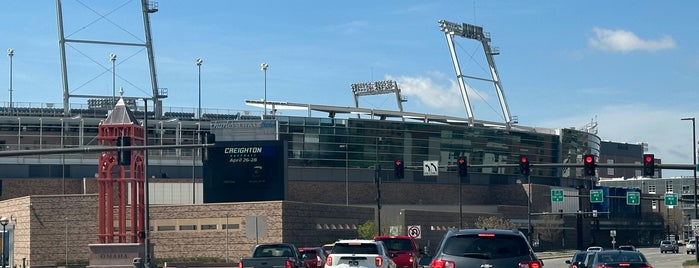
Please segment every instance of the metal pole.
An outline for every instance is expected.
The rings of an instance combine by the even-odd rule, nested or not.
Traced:
[[[13,71],[12,66],[13,68],[12,59],[13,59],[14,51],[11,47],[7,51],[9,58],[9,103],[10,115],[13,115],[13,79],[12,81],[13,75]]]
[[[6,252],[6,245],[5,241],[7,241],[6,236],[6,225],[7,223],[3,221],[2,224],[3,228],[2,241],[2,268],[5,268],[6,266],[5,260]]]
[[[527,175],[528,192],[527,195],[527,216],[528,226],[527,226],[529,241],[532,242],[532,233],[531,214],[531,197],[532,195],[531,190],[531,186],[530,175]]]
[[[200,122],[201,118],[201,66],[203,62],[204,61],[200,58],[197,58],[196,63],[196,64],[198,67],[198,108],[197,117],[199,120]]]
[[[112,63],[112,80],[113,96],[111,106],[113,106],[116,104],[115,85],[115,63],[116,57],[117,57],[115,53],[110,53],[110,59]]]
[[[264,100],[263,98],[264,111],[263,120],[267,113],[267,84],[266,71],[268,67],[268,64],[266,63],[262,63],[261,66],[262,71],[263,69],[264,75]]]
[[[151,259],[150,236],[150,216],[149,207],[150,203],[149,198],[149,179],[147,167],[148,167],[148,151],[144,149],[144,158],[143,160],[144,164],[143,168],[144,180],[144,218],[145,216],[144,231],[145,235],[144,242],[145,250],[144,248],[145,261],[144,263],[146,268],[151,268]],[[143,145],[146,146],[148,145],[148,136],[147,109],[148,111],[147,99],[143,99],[144,101],[144,140]]]
[[[65,222],[65,266],[68,267],[68,217],[66,217],[64,218]]]
[[[458,193],[459,199],[459,228],[462,229],[463,229],[463,222],[462,199],[462,178],[463,177],[459,176],[459,185],[458,190],[459,188],[459,195]]]

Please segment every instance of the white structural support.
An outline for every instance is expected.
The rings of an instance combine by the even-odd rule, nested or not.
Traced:
[[[461,93],[463,98],[465,107],[467,111],[468,120],[472,122],[474,117],[468,96],[466,84],[463,78],[467,78],[492,82],[496,90],[506,125],[509,126],[513,123],[513,118],[510,114],[509,110],[496,67],[494,62],[493,55],[498,55],[499,51],[491,47],[489,34],[484,32],[482,27],[463,23],[461,24],[440,20],[440,29],[445,33],[447,42],[452,59]],[[489,67],[491,77],[490,79],[468,76],[462,74],[457,55],[455,50],[453,38],[454,34],[466,38],[476,40],[481,42]]]

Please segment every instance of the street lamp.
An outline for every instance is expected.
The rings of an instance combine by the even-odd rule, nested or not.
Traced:
[[[266,117],[267,111],[267,82],[266,73],[268,66],[268,64],[266,63],[262,63],[261,66],[261,70],[264,71],[264,97],[263,101],[264,109],[264,114],[263,119],[265,115]]]
[[[112,63],[112,87],[113,91],[112,106],[116,104],[116,100],[115,81],[115,63],[117,56],[114,52],[110,53],[110,60]]]
[[[13,94],[13,90],[12,69],[12,59],[14,54],[14,50],[12,48],[8,48],[7,53],[9,57],[9,103],[10,115],[14,114],[13,113],[13,100],[12,98]]]
[[[196,60],[196,64],[198,67],[198,108],[197,117],[200,121],[201,119],[201,66],[203,62],[204,61],[200,58],[197,58]]]
[[[694,116],[689,118],[683,118],[680,120],[691,120],[692,122],[693,144],[692,149],[693,147],[693,153],[692,153],[694,168],[693,174],[694,188],[692,192],[694,197],[694,218],[699,219],[697,212],[697,168],[696,170],[697,164],[697,159],[696,152],[697,154],[696,143],[697,145],[696,138],[696,126]],[[699,251],[695,251],[695,257],[699,262]],[[695,235],[695,241],[699,241],[699,236]]]
[[[6,225],[7,225],[9,221],[7,217],[4,216],[0,218],[0,223],[3,227],[2,240],[2,268],[4,268],[6,267],[5,258],[6,254],[6,250],[5,241],[7,241],[6,232]]]

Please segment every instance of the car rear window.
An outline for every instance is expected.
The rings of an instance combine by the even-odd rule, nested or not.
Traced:
[[[302,258],[302,259],[307,260],[315,260],[317,255],[317,254],[315,250],[303,250],[301,251],[300,251]]]
[[[511,235],[496,235],[480,236],[477,234],[470,234],[468,235],[461,235],[449,237],[445,242],[443,249],[444,254],[479,258],[506,258],[522,256],[530,253],[529,247],[525,239],[519,236]]]
[[[383,241],[387,249],[390,250],[410,251],[414,250],[413,245],[413,244],[410,240],[406,239],[396,238],[381,238],[376,240],[382,240]]]
[[[597,254],[597,258],[602,262],[646,262],[646,258],[641,254],[636,252],[624,251],[614,251],[610,252],[601,252]]]
[[[378,254],[377,244],[364,243],[358,244],[336,243],[332,249],[332,254]]]

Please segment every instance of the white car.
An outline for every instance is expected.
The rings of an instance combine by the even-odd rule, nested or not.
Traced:
[[[587,248],[587,251],[594,252],[604,251],[603,250],[603,248],[599,246],[591,246]]]
[[[695,254],[696,248],[696,240],[691,240],[685,245],[686,253],[689,254]]]
[[[352,240],[340,240],[334,243],[331,253],[327,256],[324,268],[343,268],[347,267],[358,268],[396,268],[396,264],[391,259],[388,255],[389,254],[383,242],[379,241],[369,240],[354,239]]]

